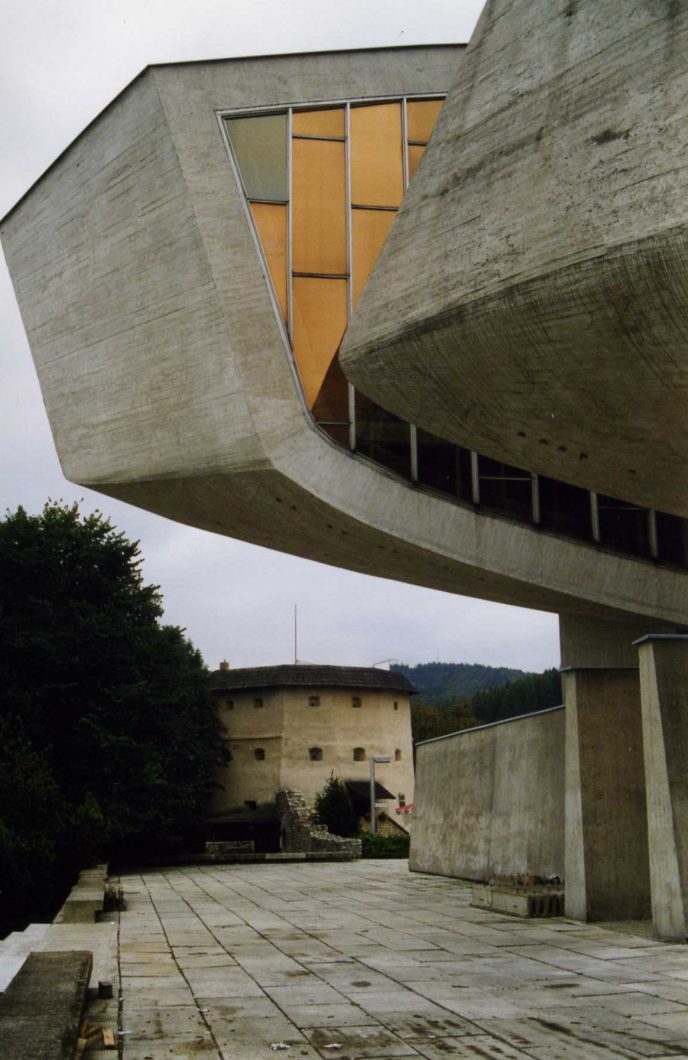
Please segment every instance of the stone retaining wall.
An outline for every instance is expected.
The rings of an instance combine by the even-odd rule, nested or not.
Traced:
[[[282,790],[276,794],[276,805],[280,819],[281,849],[285,852],[336,852],[346,854],[353,858],[361,857],[361,840],[357,838],[346,838],[333,835],[323,826],[316,822],[314,813],[307,805],[301,792],[290,790]]]

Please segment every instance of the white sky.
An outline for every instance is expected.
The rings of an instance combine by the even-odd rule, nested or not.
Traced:
[[[435,660],[477,662],[539,670],[559,663],[556,616],[459,597],[347,572],[174,524],[68,483],[59,467],[24,332],[4,262],[0,258],[0,449],[2,456],[0,508],[39,510],[46,498],[83,499],[83,510],[101,508],[126,535],[141,542],[146,579],[162,586],[167,621],[183,626],[213,668],[225,657],[235,666],[292,661],[293,604],[299,605],[299,657],[306,661],[363,665],[390,658],[412,663]],[[390,45],[468,41],[483,0],[290,0],[32,0],[0,0],[0,145],[0,213],[1,217],[71,140],[147,63],[244,55]]]

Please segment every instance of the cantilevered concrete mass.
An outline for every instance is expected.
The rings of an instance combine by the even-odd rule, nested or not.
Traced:
[[[364,572],[524,606],[621,618],[643,614],[674,627],[688,622],[685,576],[676,572],[673,545],[664,556],[664,543],[678,540],[678,561],[683,557],[683,525],[652,535],[647,511],[636,516],[629,549],[615,530],[595,534],[589,494],[558,484],[505,468],[412,429],[348,389],[335,362],[338,333],[329,326],[343,290],[351,311],[356,297],[357,226],[373,216],[382,223],[360,244],[362,258],[373,261],[385,217],[393,219],[406,183],[431,131],[420,106],[441,98],[462,69],[463,47],[439,46],[149,67],[70,147],[1,224],[3,241],[63,469],[71,480],[191,525]],[[235,127],[238,119],[290,115],[290,188],[253,191]],[[348,189],[341,216],[350,246],[340,264],[328,260],[330,204],[297,168],[302,147],[338,150],[347,167],[340,179]],[[285,196],[295,240],[298,235],[298,193],[304,182],[311,201],[323,201],[322,213],[305,218],[303,232],[326,260],[301,260],[295,241],[282,251],[292,293],[286,320],[280,301],[279,259],[264,214]],[[389,140],[392,155],[380,157],[366,176],[365,155]],[[320,411],[317,405],[329,379],[343,391]],[[301,305],[299,292],[319,284],[328,294]],[[394,149],[388,120],[396,107],[402,135]],[[336,121],[338,107],[349,124],[323,134],[323,121]],[[300,132],[311,108],[317,117],[317,134]],[[314,349],[324,329],[329,352]]]
[[[684,147],[688,133],[688,6],[680,3],[622,3],[615,0],[496,0],[487,4],[460,67],[431,144],[348,333],[341,360],[346,373],[357,386],[398,415],[499,460],[660,510],[688,515],[688,291],[687,272],[688,176]]]

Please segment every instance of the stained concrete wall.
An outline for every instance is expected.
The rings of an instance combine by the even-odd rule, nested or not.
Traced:
[[[566,710],[566,915],[583,920],[641,919],[650,915],[650,882],[648,852],[648,832],[638,669],[594,668],[571,669],[563,675]]]
[[[563,706],[540,713],[463,732],[422,743],[417,747],[415,813],[411,834],[410,866],[411,870],[484,881],[493,876],[529,873],[539,875],[564,874],[564,751],[565,717]]]

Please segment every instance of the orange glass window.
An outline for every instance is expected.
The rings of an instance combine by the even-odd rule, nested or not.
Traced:
[[[352,214],[352,300],[355,307],[386,238],[397,211],[387,211],[360,209],[353,209]]]
[[[294,112],[292,116],[292,135],[336,137],[345,137],[345,116],[344,107],[335,109],[329,109]]]
[[[345,274],[347,270],[346,253],[345,144],[335,141],[294,139],[292,143],[292,267],[294,272]]]
[[[251,209],[275,290],[285,318],[287,317],[287,207],[275,204],[251,203]]]
[[[304,388],[308,405],[312,407],[338,348],[347,323],[347,280],[311,277],[293,277],[293,340],[294,354]]]
[[[421,159],[425,151],[425,147],[418,145],[408,145],[408,157],[409,179],[410,181],[412,179],[417,169]]]
[[[417,141],[425,143],[429,140],[443,103],[443,100],[421,100],[417,101],[409,101],[407,105],[407,137],[409,141]]]
[[[399,206],[403,195],[402,138],[401,131],[401,106],[398,102],[380,105],[353,107],[351,111],[351,175],[353,204],[376,206]]]

